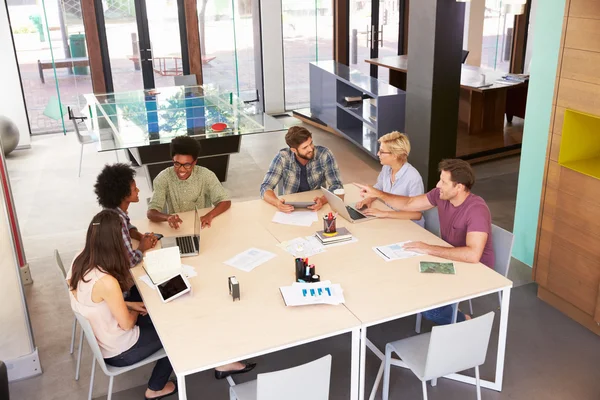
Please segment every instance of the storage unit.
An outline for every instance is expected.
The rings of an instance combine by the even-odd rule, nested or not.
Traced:
[[[378,139],[389,132],[396,131],[403,132],[405,127],[405,116],[406,92],[352,69],[345,65],[332,61],[322,61],[310,63],[310,109],[312,117],[321,121],[344,136],[370,155],[376,159],[379,146]],[[345,97],[361,97],[361,101],[349,103],[345,101]]]
[[[591,2],[583,0],[572,0],[567,3],[564,21],[550,130],[542,197],[533,275],[538,285],[538,296],[600,336],[600,214],[600,167],[598,131],[600,127],[600,68],[600,42],[597,34],[600,30],[600,2]]]

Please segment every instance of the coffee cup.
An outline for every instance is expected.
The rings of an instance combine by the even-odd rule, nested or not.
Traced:
[[[343,202],[345,195],[345,191],[342,187],[341,189],[337,189],[333,191],[334,195],[335,195],[341,199]]]

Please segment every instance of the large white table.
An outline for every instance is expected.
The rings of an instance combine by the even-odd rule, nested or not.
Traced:
[[[407,240],[420,240],[435,244],[445,244],[442,240],[412,222],[384,219],[352,224],[338,217],[338,225],[349,228],[359,242],[330,248],[326,252],[310,257],[322,279],[341,284],[344,290],[345,306],[284,307],[278,288],[290,284],[294,279],[293,257],[277,247],[277,243],[297,237],[310,235],[323,228],[321,221],[308,228],[271,223],[275,209],[261,200],[233,204],[230,210],[213,220],[213,227],[202,231],[200,256],[181,260],[185,263],[195,266],[200,276],[191,279],[193,294],[166,304],[161,302],[155,293],[137,278],[145,273],[140,266],[132,270],[145,303],[177,376],[181,399],[185,399],[185,376],[220,365],[352,331],[351,399],[364,400],[366,351],[367,347],[383,360],[384,354],[367,339],[367,332],[369,327],[438,307],[500,291],[503,293],[495,377],[493,381],[482,380],[482,386],[500,391],[502,383],[511,281],[483,265],[454,262],[457,275],[422,274],[417,271],[420,260],[440,261],[441,259],[426,255],[387,263],[373,251],[371,247]],[[251,247],[256,247],[276,253],[277,257],[248,274],[227,266],[222,262]],[[241,301],[232,302],[227,289],[227,276],[236,275],[241,285]],[[167,225],[140,221],[137,228],[167,234],[174,234]],[[359,200],[358,190],[352,185],[346,185],[346,203]],[[193,213],[185,213],[181,232],[191,233]],[[446,378],[474,384],[474,378],[454,373]],[[297,200],[313,199],[315,191],[285,197]],[[372,399],[384,369],[382,364],[371,394]],[[319,213],[320,217],[331,209],[326,205]]]

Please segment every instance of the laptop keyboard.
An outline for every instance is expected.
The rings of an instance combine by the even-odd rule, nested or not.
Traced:
[[[188,254],[195,253],[196,249],[194,245],[194,241],[192,236],[186,236],[184,237],[176,237],[176,242],[180,250],[181,255],[182,254]]]
[[[367,217],[357,211],[351,207],[350,206],[346,206],[346,208],[350,216],[353,220],[357,220],[366,218]]]

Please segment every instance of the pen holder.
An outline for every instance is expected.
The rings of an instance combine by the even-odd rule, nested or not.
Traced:
[[[335,234],[337,233],[336,226],[336,217],[335,217],[331,220],[327,218],[327,214],[323,216],[324,230],[324,234]]]
[[[300,279],[304,279],[305,275],[305,265],[303,259],[299,258],[295,258],[295,274],[296,282]]]

